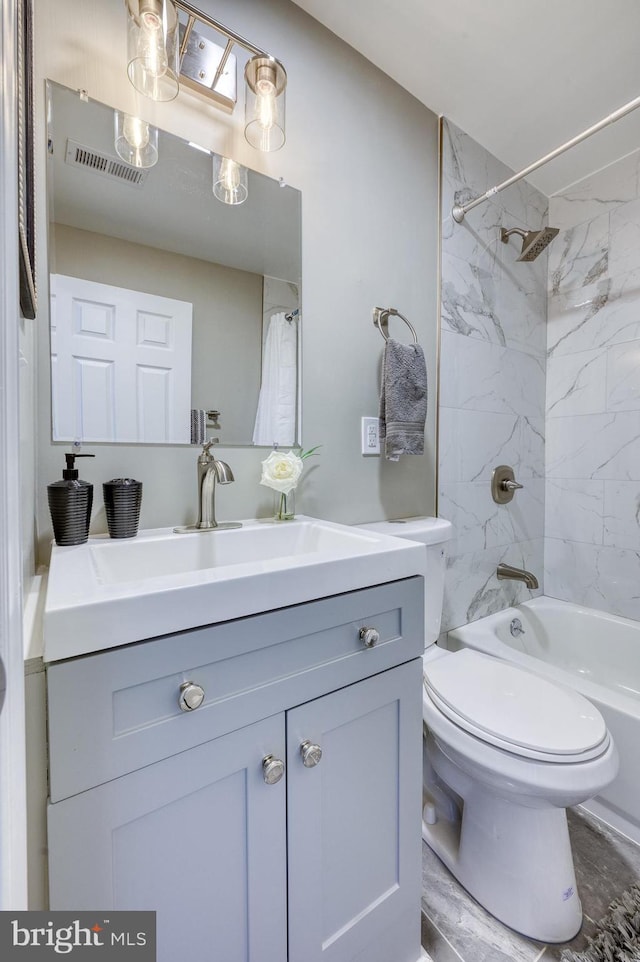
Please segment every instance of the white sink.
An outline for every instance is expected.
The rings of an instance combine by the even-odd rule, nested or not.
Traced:
[[[425,574],[425,553],[422,545],[365,530],[301,516],[288,522],[245,521],[241,528],[200,533],[175,534],[171,528],[144,531],[132,540],[112,540],[107,536],[91,537],[86,544],[72,547],[53,546],[44,618],[45,661],[53,661],[216,622],[239,617],[418,574]]]

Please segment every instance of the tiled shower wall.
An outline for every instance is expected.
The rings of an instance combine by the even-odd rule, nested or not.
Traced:
[[[450,217],[453,202],[465,203],[511,175],[511,171],[451,123],[443,121],[442,228],[442,309],[439,490],[439,514],[453,522],[455,534],[449,550],[442,631],[469,622],[533,595],[521,583],[496,580],[496,565],[502,560],[534,572],[543,588],[544,482],[544,448],[547,252],[531,263],[516,261],[522,242],[516,235],[504,246],[500,240],[500,226],[538,229],[546,220],[547,199],[523,181],[470,212],[460,226]],[[507,507],[495,504],[489,491],[492,469],[501,464],[511,465],[524,488]]]
[[[545,591],[549,595],[636,619],[640,618],[640,150],[550,199],[549,222],[562,230],[549,249],[549,279],[547,391],[547,449]]]

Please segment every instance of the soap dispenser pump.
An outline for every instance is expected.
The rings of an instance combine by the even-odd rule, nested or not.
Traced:
[[[48,501],[56,544],[63,546],[77,545],[85,543],[88,537],[93,497],[93,485],[78,478],[78,471],[75,467],[75,459],[79,457],[95,457],[91,454],[65,453],[66,467],[63,471],[62,479],[47,485]]]

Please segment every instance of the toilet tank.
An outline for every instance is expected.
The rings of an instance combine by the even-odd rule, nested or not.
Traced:
[[[427,556],[427,569],[425,581],[425,648],[435,643],[439,637],[442,612],[446,563],[446,545],[452,536],[452,523],[444,519],[431,517],[413,517],[390,521],[366,523],[358,526],[383,534],[419,542],[425,545]]]

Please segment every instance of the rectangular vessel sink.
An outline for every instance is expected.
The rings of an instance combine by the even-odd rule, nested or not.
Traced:
[[[245,521],[241,528],[200,533],[174,533],[172,528],[143,531],[133,540],[111,540],[107,535],[90,538],[86,544],[70,547],[53,545],[44,617],[45,661],[53,661],[187,629],[299,603],[426,572],[424,547],[410,541],[302,516],[286,522]]]
[[[130,541],[106,541],[89,543],[89,552],[99,581],[104,584],[120,584],[168,575],[174,575],[243,564],[255,564],[286,558],[303,560],[309,555],[343,557],[372,548],[371,544],[354,529],[307,521],[306,522],[244,525],[238,529],[196,534],[191,533],[141,537]]]

